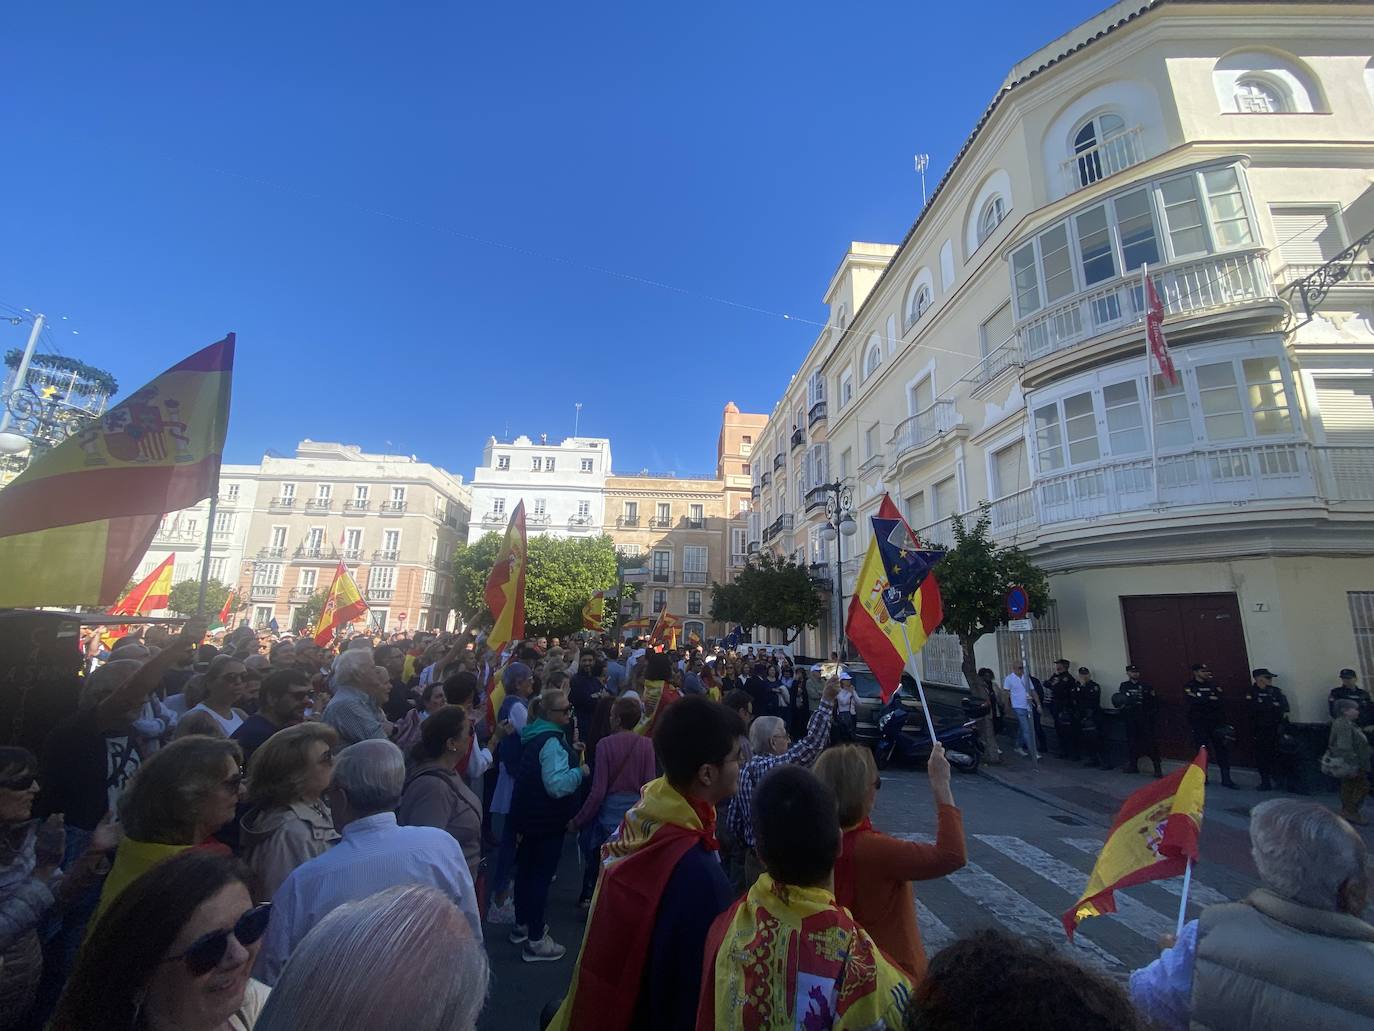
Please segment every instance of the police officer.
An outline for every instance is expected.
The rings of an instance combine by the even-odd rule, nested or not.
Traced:
[[[1374,701],[1369,692],[1359,686],[1356,670],[1349,668],[1344,668],[1339,671],[1340,685],[1330,691],[1328,698],[1330,715],[1334,719],[1337,715],[1335,706],[1338,701],[1345,700],[1355,701],[1360,707],[1356,722],[1368,736],[1374,733]]]
[[[1192,677],[1184,686],[1184,694],[1188,704],[1188,719],[1195,748],[1206,746],[1209,750],[1209,762],[1214,759],[1221,772],[1221,783],[1228,788],[1236,788],[1230,773],[1229,745],[1235,732],[1226,722],[1222,692],[1213,682],[1213,673],[1204,662],[1191,665]]]
[[[1245,696],[1250,716],[1256,763],[1260,778],[1259,791],[1269,791],[1275,786],[1273,782],[1281,772],[1280,739],[1290,704],[1284,694],[1274,683],[1276,675],[1265,667],[1252,670],[1252,684]]]
[[[1078,739],[1076,723],[1072,717],[1072,692],[1076,682],[1069,672],[1070,664],[1067,659],[1061,658],[1055,661],[1055,671],[1046,682],[1046,704],[1055,726],[1059,747],[1060,759],[1077,760],[1078,756]]]
[[[1081,665],[1078,669],[1078,678],[1071,690],[1072,705],[1081,744],[1086,755],[1084,765],[1097,765],[1103,769],[1111,769],[1105,758],[1105,736],[1103,732],[1101,704],[1101,688],[1091,677],[1090,668]]]
[[[1161,761],[1156,735],[1156,724],[1159,706],[1159,700],[1154,688],[1142,680],[1140,668],[1133,664],[1126,667],[1128,679],[1120,683],[1117,694],[1112,699],[1114,705],[1122,714],[1125,721],[1128,743],[1128,759],[1123,772],[1138,773],[1138,761],[1141,756],[1148,756],[1153,764],[1155,779],[1162,777]]]

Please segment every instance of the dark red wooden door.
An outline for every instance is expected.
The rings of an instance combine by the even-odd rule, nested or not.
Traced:
[[[1160,745],[1167,757],[1190,758],[1194,753],[1187,720],[1183,690],[1194,662],[1206,662],[1214,672],[1214,683],[1222,688],[1228,717],[1239,737],[1232,751],[1232,761],[1243,764],[1249,761],[1249,727],[1244,717],[1243,696],[1250,683],[1249,664],[1239,606],[1235,593],[1136,596],[1121,598],[1130,661],[1141,667],[1143,678],[1155,686],[1163,703],[1159,729]]]

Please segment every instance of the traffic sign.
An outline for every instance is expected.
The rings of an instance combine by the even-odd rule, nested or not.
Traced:
[[[1017,632],[1027,632],[1033,630],[1033,622],[1031,618],[1023,618],[1013,619],[1008,622],[1008,629]]]
[[[1024,587],[1015,584],[1007,591],[1006,600],[1007,611],[1010,619],[1020,619],[1026,615],[1029,607],[1029,599],[1028,594]]]

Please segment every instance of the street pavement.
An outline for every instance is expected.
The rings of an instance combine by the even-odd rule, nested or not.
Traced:
[[[974,776],[954,774],[953,791],[964,816],[969,865],[949,877],[915,885],[918,920],[929,956],[960,935],[985,927],[1001,928],[1024,938],[1039,940],[1119,979],[1156,957],[1160,935],[1174,931],[1183,879],[1141,885],[1117,894],[1118,913],[1085,921],[1069,944],[1059,919],[1080,895],[1121,799],[1150,781],[1147,776],[1089,769],[1047,757],[1035,773],[1028,761],[1012,753],[1004,764]],[[538,1014],[547,1001],[560,998],[567,985],[584,924],[575,904],[580,875],[571,837],[550,902],[549,918],[555,939],[568,946],[568,955],[557,963],[525,964],[518,948],[504,940],[509,928],[487,926],[487,939],[493,974],[490,999],[479,1025],[485,1031],[529,1031],[538,1027]],[[1202,906],[1243,897],[1257,885],[1246,830],[1248,807],[1274,795],[1220,788],[1214,775],[1208,791],[1200,860],[1194,871],[1188,915],[1194,918]],[[914,840],[932,840],[935,813],[923,769],[885,770],[873,821],[879,829]],[[1235,779],[1249,785],[1255,777],[1238,769]],[[1314,800],[1330,805],[1335,797],[1316,796]]]

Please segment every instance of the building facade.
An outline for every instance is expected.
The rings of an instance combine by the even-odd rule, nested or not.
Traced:
[[[881,496],[890,495],[924,539],[952,545],[951,516],[975,519],[986,502],[995,539],[1021,546],[1050,576],[1054,607],[1032,635],[1032,670],[1061,654],[1089,666],[1109,689],[1132,661],[1161,689],[1168,707],[1163,736],[1177,755],[1189,751],[1181,694],[1190,662],[1209,662],[1227,695],[1244,754],[1248,724],[1240,702],[1252,665],[1278,671],[1300,721],[1325,719],[1325,696],[1343,665],[1374,678],[1374,288],[1369,249],[1374,215],[1374,11],[1348,4],[1196,4],[1121,2],[1020,62],[1008,76],[900,245],[852,244],[824,296],[831,315],[771,415],[752,474],[760,547],[799,557],[834,583],[835,545],[824,541],[826,481],[850,487],[858,533],[846,540],[840,584],[847,602]],[[1144,274],[1160,296],[1177,382],[1146,371]],[[940,634],[921,656],[929,680],[959,684],[957,646]],[[979,662],[1003,673],[1020,643],[1004,631],[980,641]],[[814,655],[834,646],[834,617],[802,643]]]
[[[552,444],[544,434],[536,441],[522,435],[507,443],[490,437],[484,447],[482,465],[476,469],[471,483],[472,517],[468,532],[469,544],[489,532],[503,532],[517,504],[524,499],[527,532],[532,535],[575,536],[599,536],[605,528],[604,489],[612,468],[610,441],[604,438],[571,437]]]
[[[165,515],[135,575],[136,580],[147,575],[170,555],[174,555],[173,583],[200,579],[207,535],[210,543],[209,577],[227,585],[236,585],[243,567],[249,530],[256,505],[259,467],[250,465],[225,464],[221,468],[219,494],[212,520],[208,498],[187,509]]]

